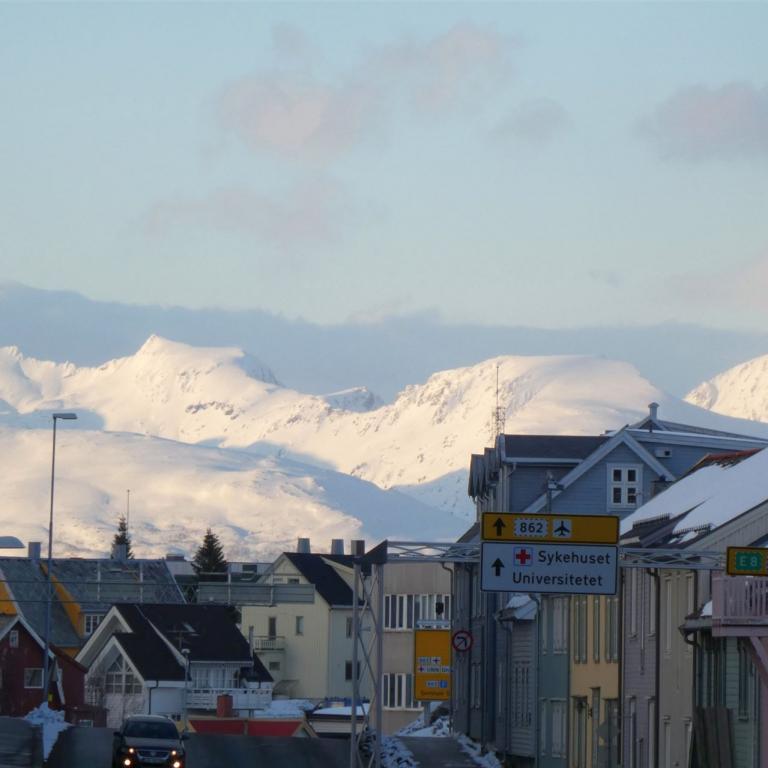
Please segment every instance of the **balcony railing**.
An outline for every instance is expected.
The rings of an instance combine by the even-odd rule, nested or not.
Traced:
[[[285,647],[285,640],[284,636],[255,636],[253,639],[253,650],[258,652],[261,651],[283,651]]]
[[[768,578],[741,576],[729,576],[717,574],[713,575],[712,588],[712,615],[713,635],[763,634],[754,630],[765,629],[764,634],[768,635]],[[738,628],[753,630],[740,632]]]
[[[241,688],[189,689],[187,693],[187,706],[191,709],[216,710],[218,697],[223,694],[228,694],[233,698],[233,711],[242,710],[264,709],[268,708],[272,699],[272,692],[271,688]]]

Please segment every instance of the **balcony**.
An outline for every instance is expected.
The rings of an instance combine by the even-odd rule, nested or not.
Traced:
[[[727,576],[723,574],[715,574],[712,581],[712,632],[714,636],[768,636],[768,578],[743,576]]]
[[[224,694],[231,695],[233,702],[233,711],[264,709],[268,708],[272,700],[272,691],[271,686],[267,688],[241,688],[189,689],[187,693],[187,705],[189,709],[208,710],[216,710],[219,696]]]
[[[253,650],[257,652],[274,651],[284,651],[285,647],[285,640],[284,636],[255,636],[253,639]]]

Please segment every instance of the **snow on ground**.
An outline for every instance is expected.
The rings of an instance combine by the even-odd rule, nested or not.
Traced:
[[[70,724],[66,723],[64,719],[64,713],[60,711],[50,709],[47,704],[42,704],[26,715],[24,719],[30,723],[41,727],[43,739],[44,758],[47,759],[60,733],[70,727]]]
[[[303,718],[306,712],[311,712],[315,706],[311,701],[304,699],[272,699],[269,707],[262,711],[259,715],[268,718]]]
[[[398,736],[419,737],[446,737],[450,736],[450,725],[448,716],[444,716],[437,719],[429,725],[424,727],[422,717],[418,718],[412,723],[398,731]]]
[[[480,745],[473,741],[463,734],[458,734],[457,740],[463,752],[471,758],[475,764],[484,768],[502,768],[502,764],[496,757],[494,753],[490,752],[483,754]]]
[[[416,761],[412,753],[405,746],[400,739],[395,736],[386,736],[382,738],[381,751],[381,761],[383,768],[418,768],[419,764]]]

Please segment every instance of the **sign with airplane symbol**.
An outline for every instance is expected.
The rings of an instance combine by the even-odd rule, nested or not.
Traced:
[[[573,514],[569,515],[498,513],[483,513],[482,518],[482,541],[503,541],[552,543],[565,542],[572,544],[616,545],[619,537],[619,517],[609,515],[587,515]]]

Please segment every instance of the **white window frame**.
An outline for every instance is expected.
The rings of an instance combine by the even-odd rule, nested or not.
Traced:
[[[43,668],[31,667],[24,667],[24,689],[43,689]],[[35,684],[35,680],[38,676],[36,673],[39,673],[39,680],[39,684]]]
[[[624,510],[637,508],[642,504],[643,472],[643,464],[607,464],[607,505],[609,509],[620,509]],[[614,489],[620,490],[620,499],[617,503],[614,499]],[[629,471],[635,471],[635,481],[629,480]],[[620,472],[620,478],[616,480],[614,476],[616,472]],[[634,489],[634,501],[630,494]]]
[[[653,577],[649,573],[648,577],[649,581],[649,597],[648,604],[649,608],[648,623],[648,632],[649,636],[655,636],[656,632],[657,616],[656,618],[657,608],[657,577]]]
[[[648,701],[648,710],[647,714],[648,722],[648,737],[647,764],[647,768],[655,768],[656,733],[656,700],[652,696]]]
[[[19,648],[19,631],[15,629],[10,631],[9,636],[9,644],[10,648],[15,649]]]
[[[567,702],[563,699],[551,699],[552,724],[551,757],[567,757]]]
[[[382,690],[382,694],[383,708],[391,710],[411,710],[419,708],[417,703],[414,699],[413,677],[412,673],[390,673],[383,673]]]
[[[568,654],[568,648],[569,627],[568,616],[568,598],[564,597],[557,597],[553,599],[553,618],[552,622],[553,632],[552,652],[555,654]]]
[[[548,702],[546,699],[541,699],[540,704],[539,735],[540,735],[539,752],[542,757],[546,756],[547,748]]]
[[[104,617],[104,614],[85,613],[83,618],[84,620],[84,635],[89,638],[95,631]]]

